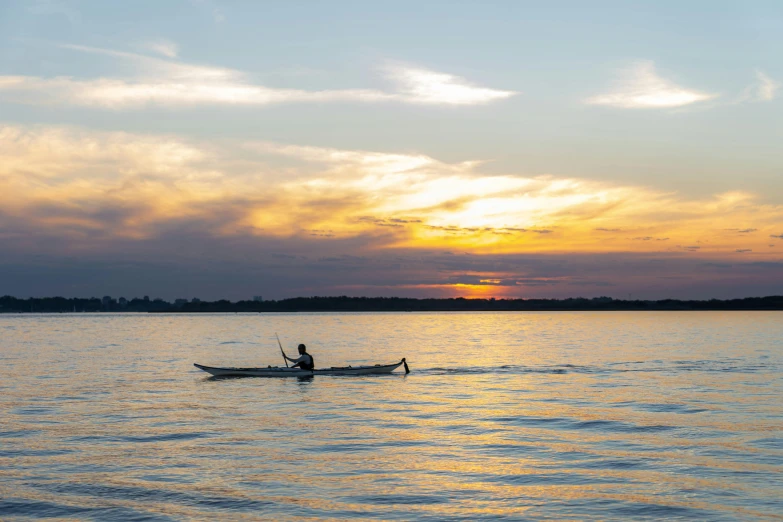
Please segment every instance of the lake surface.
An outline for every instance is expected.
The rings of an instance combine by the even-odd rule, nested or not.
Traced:
[[[783,520],[783,312],[542,312],[538,313],[433,313],[162,315],[146,314],[0,315],[0,511],[2,520],[44,518],[117,520],[360,519],[395,520],[621,520],[626,519]],[[257,366],[282,365],[274,331],[293,356],[297,342],[305,342],[319,366],[395,362],[406,356],[413,372],[408,376],[316,377],[308,380],[248,378],[214,380],[191,365]]]

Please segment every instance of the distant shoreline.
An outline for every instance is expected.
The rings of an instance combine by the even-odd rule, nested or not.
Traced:
[[[0,314],[41,313],[120,312],[153,313],[272,313],[327,312],[355,313],[360,312],[483,312],[552,311],[758,311],[783,310],[783,296],[754,297],[726,300],[619,300],[608,297],[555,299],[474,299],[460,298],[438,299],[346,297],[321,297],[293,298],[276,301],[242,301],[232,302],[225,300],[211,302],[179,299],[172,303],[161,299],[135,298],[128,300],[124,298],[114,299],[108,296],[101,298],[65,298],[61,297],[21,299],[10,296],[0,297]]]

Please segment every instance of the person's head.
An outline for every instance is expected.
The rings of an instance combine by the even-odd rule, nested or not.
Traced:
[[[306,351],[306,346],[303,344],[299,344],[298,346],[298,350],[299,354],[304,354]]]

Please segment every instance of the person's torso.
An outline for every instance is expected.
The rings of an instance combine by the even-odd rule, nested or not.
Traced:
[[[305,353],[300,356],[298,360],[301,368],[310,370],[314,369],[314,359],[309,353]]]

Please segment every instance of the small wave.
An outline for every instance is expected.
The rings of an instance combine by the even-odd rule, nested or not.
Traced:
[[[350,497],[348,499],[360,504],[370,504],[393,505],[397,504],[408,505],[431,504],[439,504],[448,503],[449,499],[443,496],[423,495],[374,495],[372,496],[366,495]]]
[[[85,443],[90,442],[95,443],[118,442],[146,443],[193,440],[212,436],[214,433],[206,432],[189,432],[185,433],[174,433],[158,435],[140,436],[107,436],[91,435],[72,437],[68,438],[67,441]]]
[[[150,482],[157,482],[181,484],[191,484],[197,481],[194,477],[183,475],[157,474],[146,474],[144,475],[139,475],[138,478]]]
[[[487,475],[480,475],[473,477],[477,480],[485,482],[519,486],[520,485],[540,486],[555,485],[581,485],[623,483],[631,482],[626,478],[618,478],[594,476],[575,473],[567,473],[558,472],[546,474],[539,473],[521,474]]]
[[[10,414],[11,413],[15,415],[48,415],[57,413],[58,409],[53,407],[33,406],[28,407],[22,407],[11,410]]]
[[[769,370],[769,366],[751,363],[745,363],[741,360],[733,358],[715,360],[679,360],[667,362],[658,360],[645,362],[622,363],[612,363],[613,371],[624,372],[691,372],[722,373],[726,372],[735,373],[756,373],[760,371]],[[631,365],[638,365],[640,366],[628,367]]]
[[[0,502],[0,512],[7,516],[31,516],[57,518],[71,517],[91,510],[88,508],[40,501],[36,501],[17,499],[2,499]]]
[[[650,467],[649,463],[639,459],[619,459],[613,458],[609,459],[605,458],[598,458],[600,459],[589,460],[573,464],[574,467],[592,470],[616,470],[631,470],[648,468]]]
[[[685,404],[671,403],[642,403],[630,401],[611,404],[614,407],[629,407],[633,409],[656,413],[694,414],[711,411],[705,408],[695,408]]]
[[[11,430],[9,431],[0,431],[0,438],[20,438],[27,437],[41,433],[41,430]]]
[[[38,450],[34,449],[8,450],[0,449],[0,457],[4,458],[23,457],[44,457],[55,456],[73,453],[73,450],[63,449],[53,449],[49,450],[41,449]]]
[[[615,421],[609,420],[598,420],[582,421],[574,418],[550,417],[518,416],[520,417],[497,417],[489,420],[501,423],[522,426],[548,426],[555,427],[559,429],[601,431],[609,432],[632,433],[643,433],[673,430],[676,427],[663,425],[640,425],[628,422]]]
[[[93,497],[103,499],[108,498],[125,500],[163,502],[169,502],[178,504],[203,506],[212,509],[246,512],[255,512],[266,509],[275,504],[274,502],[237,497],[221,496],[206,496],[194,493],[189,493],[159,488],[149,488],[143,487],[71,483],[61,484],[28,484],[35,487],[60,494],[64,494]]]
[[[493,367],[473,367],[451,368],[437,367],[431,368],[417,369],[415,373],[434,375],[466,375],[489,374],[517,374],[534,373],[557,374],[565,374],[575,367],[571,365],[548,366],[538,367],[515,365],[504,365]]]
[[[728,373],[757,373],[761,371],[778,371],[770,366],[749,363],[743,364],[734,360],[696,360],[664,362],[660,360],[648,361],[615,362],[602,365],[577,365],[573,364],[541,365],[532,366],[526,365],[474,366],[449,368],[444,367],[418,368],[414,371],[418,374],[431,375],[469,375],[492,374],[566,374],[570,373],[587,374],[606,374],[632,372],[650,373],[661,372],[677,373],[682,372]]]
[[[327,452],[331,453],[335,452],[340,453],[349,453],[358,452],[373,451],[377,449],[375,444],[358,443],[354,444],[350,443],[346,443],[342,444],[328,444],[304,448],[304,451],[312,452],[316,453]]]
[[[748,444],[752,446],[763,448],[774,449],[779,450],[783,450],[783,438],[779,437],[771,437],[769,438],[764,438],[751,441]]]
[[[704,520],[715,519],[715,513],[700,509],[683,506],[658,504],[644,503],[632,503],[628,502],[610,509],[612,512],[620,516],[636,519],[658,520],[665,519]]]
[[[121,507],[109,507],[103,508],[78,506],[41,501],[26,500],[10,498],[0,500],[0,511],[3,515],[15,517],[52,518],[82,518],[82,516],[98,520],[150,520],[149,515],[129,508]],[[158,517],[157,520],[173,520],[168,518]]]
[[[156,442],[179,441],[190,440],[212,436],[212,434],[207,432],[191,432],[189,433],[176,433],[160,435],[142,436],[132,436],[118,437],[117,440],[128,442]]]

